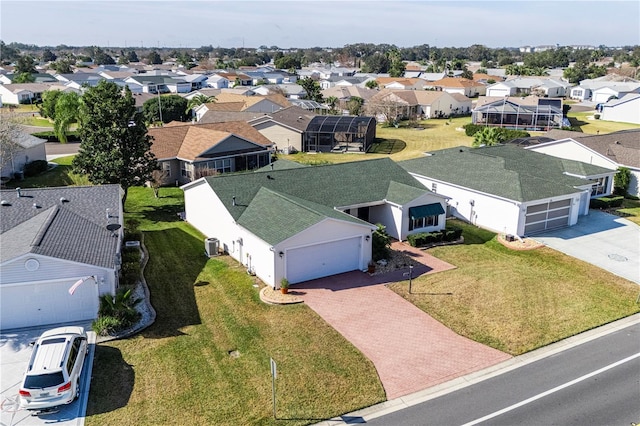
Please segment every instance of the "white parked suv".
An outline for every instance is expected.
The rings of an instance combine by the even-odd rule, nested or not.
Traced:
[[[35,343],[29,364],[19,391],[21,407],[28,410],[44,410],[73,402],[80,394],[80,377],[88,347],[87,336],[83,327],[61,327],[44,332]]]

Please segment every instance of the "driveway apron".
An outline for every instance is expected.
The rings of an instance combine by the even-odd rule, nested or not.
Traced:
[[[295,289],[309,306],[372,361],[378,373],[388,399],[392,399],[416,392],[496,364],[512,357],[511,356],[458,335],[389,289],[384,284],[408,279],[401,270],[372,276],[366,273],[355,271],[295,285]],[[402,244],[393,247],[406,252],[422,264],[414,268],[414,276],[442,271],[454,267],[415,249]]]
[[[535,236],[535,239],[556,250],[606,270],[614,274],[640,284],[640,227],[627,219],[596,210],[590,210],[589,215],[580,217],[577,224],[571,227],[554,230]]]

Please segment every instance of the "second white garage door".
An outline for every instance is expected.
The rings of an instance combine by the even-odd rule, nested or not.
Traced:
[[[550,229],[564,227],[568,226],[570,217],[572,199],[564,199],[566,200],[552,201],[534,205],[527,206],[524,234],[529,235],[533,233],[540,232]]]
[[[361,236],[352,238],[319,244],[295,249],[288,250],[286,254],[286,265],[287,270],[286,277],[292,284],[341,273],[360,269],[361,249]]]

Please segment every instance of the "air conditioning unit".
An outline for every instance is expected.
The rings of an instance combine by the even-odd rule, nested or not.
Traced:
[[[208,257],[217,256],[218,254],[219,244],[219,240],[216,238],[206,238],[204,241],[206,254]]]

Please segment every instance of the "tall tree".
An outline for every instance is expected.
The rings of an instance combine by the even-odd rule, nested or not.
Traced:
[[[353,96],[347,101],[346,105],[350,115],[356,116],[360,115],[362,107],[364,103],[364,99],[359,97]]]
[[[43,92],[41,104],[38,106],[41,116],[53,120],[55,119],[55,110],[57,101],[63,92],[58,90],[48,90]]]
[[[193,109],[200,105],[208,103],[215,102],[216,100],[215,96],[207,96],[203,94],[199,94],[190,99],[187,104],[187,113],[192,115],[192,113]]]
[[[15,171],[13,161],[16,154],[24,148],[17,142],[20,132],[20,125],[16,117],[3,114],[3,118],[0,121],[0,176],[8,168],[13,171]]]
[[[147,59],[149,64],[162,64],[162,60],[160,56],[157,51],[154,50],[148,54]]]
[[[81,143],[79,153],[74,157],[73,166],[75,171],[87,175],[90,182],[94,184],[120,184],[124,192],[123,205],[126,201],[128,190],[131,186],[141,185],[150,180],[152,172],[158,168],[156,158],[150,151],[152,142],[141,114],[137,112],[131,91],[126,86],[123,92],[115,83],[102,80],[97,86],[89,88],[83,95],[80,111],[80,133]]]
[[[15,65],[14,72],[16,74],[21,74],[23,73],[32,74],[37,72],[35,68],[35,60],[29,55],[22,55],[17,61]]]
[[[306,98],[320,103],[323,102],[323,98],[320,86],[318,82],[310,78],[304,78],[297,81],[297,83],[303,87],[307,93]]]
[[[79,113],[80,101],[80,96],[74,92],[64,92],[57,98],[55,106],[54,131],[58,139],[62,143],[67,143],[67,134],[71,125],[77,121]]]
[[[143,105],[143,114],[148,123],[160,122],[167,123],[174,121],[184,121],[188,120],[187,111],[188,100],[178,95],[168,95],[164,96],[158,96],[145,101]]]

